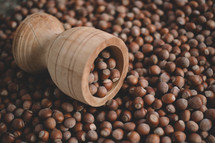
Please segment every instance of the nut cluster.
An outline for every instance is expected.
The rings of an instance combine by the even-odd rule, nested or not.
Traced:
[[[116,60],[113,56],[113,53],[111,53],[111,47],[108,47],[100,53],[100,55],[96,58],[94,63],[91,67],[89,77],[89,89],[92,95],[96,96],[101,98],[106,96],[109,90],[110,91],[112,88],[114,83],[118,81],[120,78],[120,71],[116,68],[117,64]]]
[[[215,138],[215,43],[215,22],[214,17],[215,9],[213,0],[142,0],[122,0],[118,1],[110,0],[91,0],[87,1],[81,0],[75,1],[63,0],[59,1],[49,0],[26,0],[16,7],[11,17],[0,16],[0,137],[0,142],[5,143],[42,143],[51,142],[59,143],[66,142],[70,143],[85,142],[112,143],[116,142],[129,143],[137,143],[141,142],[152,143],[215,143]],[[45,73],[39,76],[26,74],[17,67],[12,57],[11,46],[13,37],[15,30],[22,20],[28,15],[39,11],[46,12],[55,16],[63,22],[66,29],[76,26],[92,26],[101,29],[121,38],[127,45],[129,52],[129,71],[121,90],[115,98],[107,102],[105,106],[97,108],[87,106],[68,97],[59,91],[54,85],[49,76]]]

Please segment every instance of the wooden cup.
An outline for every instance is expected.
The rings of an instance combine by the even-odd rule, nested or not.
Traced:
[[[13,46],[13,53],[15,61],[20,68],[29,73],[37,73],[42,71],[48,69],[52,79],[59,89],[63,91],[67,95],[77,100],[95,107],[98,106],[104,105],[107,101],[115,96],[121,87],[128,70],[128,51],[126,46],[122,40],[112,35],[97,29],[89,27],[77,27],[64,31],[64,28],[61,22],[53,16],[43,13],[36,13],[27,17],[19,26],[14,37]],[[120,79],[116,82],[106,96],[102,98],[96,97],[91,94],[89,90],[88,79],[90,71],[90,68],[101,51],[109,46],[115,57],[117,64],[117,69],[120,71],[121,75]]]

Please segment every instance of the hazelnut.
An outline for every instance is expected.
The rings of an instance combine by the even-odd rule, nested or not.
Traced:
[[[128,122],[123,125],[123,129],[126,131],[133,131],[134,130],[136,126],[134,122]]]
[[[54,118],[50,117],[46,119],[44,123],[47,128],[50,129],[54,129],[56,126],[56,122]]]
[[[24,128],[25,126],[24,121],[22,119],[18,118],[17,118],[15,119],[14,119],[12,123],[12,127],[16,130],[20,130]]]
[[[152,51],[153,50],[153,46],[150,44],[144,44],[142,47],[142,52],[144,53],[148,53]]]
[[[163,94],[168,92],[169,88],[168,84],[165,82],[159,82],[157,86],[158,91],[162,93]]]
[[[138,132],[134,131],[130,131],[127,135],[128,140],[132,142],[133,143],[139,143],[140,139],[140,134],[139,136]]]
[[[95,84],[90,84],[89,87],[90,93],[93,95],[97,93],[97,86],[96,88]]]
[[[163,136],[161,139],[161,143],[171,143],[172,142],[170,137],[166,136]]]
[[[105,79],[103,82],[103,86],[108,90],[106,91],[110,91],[112,89],[113,83],[110,79]]]
[[[146,105],[151,105],[155,100],[155,99],[154,95],[150,94],[148,94],[144,96],[144,103],[148,104]]]
[[[76,138],[77,136],[78,141],[83,142],[87,141],[86,140],[86,132],[82,131],[80,131],[76,133]]]
[[[189,121],[190,120],[191,112],[189,110],[185,110],[180,113],[180,118],[184,121]]]
[[[123,112],[122,111],[122,115],[121,118],[123,122],[127,122],[131,120],[132,116],[130,111],[126,110]]]
[[[177,131],[173,133],[173,141],[176,142],[185,142],[186,138],[186,134],[184,132],[180,131]]]
[[[196,143],[202,142],[201,136],[199,134],[195,133],[191,133],[188,137],[189,142]]]
[[[194,109],[198,109],[201,108],[202,104],[203,106],[203,103],[200,97],[196,96],[194,97],[189,99],[188,102],[190,107]]]
[[[99,86],[98,91],[97,89],[97,94],[96,95],[101,98],[106,96],[107,94],[107,89],[103,86]]]
[[[38,136],[41,140],[46,142],[47,140],[48,142],[49,136],[49,132],[44,130],[40,131]]]
[[[52,110],[49,108],[45,108],[39,111],[39,116],[43,119],[47,119],[45,118],[51,117],[52,113]]]
[[[139,109],[143,107],[144,103],[143,99],[140,97],[136,97],[133,101],[134,107],[137,109]]]
[[[112,72],[108,69],[104,69],[103,71],[102,69],[101,75],[101,79],[104,80],[109,78],[111,73]]]
[[[139,96],[142,97],[146,95],[146,90],[141,86],[137,86],[134,90],[134,94],[135,96]]]
[[[73,128],[75,126],[76,122],[76,120],[72,117],[68,117],[70,118],[66,118],[64,121],[64,126],[67,128]]]
[[[177,121],[174,125],[174,130],[177,131],[184,131],[185,129],[185,122],[182,120]]]
[[[84,114],[83,118],[83,122],[88,123],[93,123],[95,119],[94,120],[94,116],[90,113],[85,113],[87,114]]]
[[[188,121],[186,124],[187,131],[188,130],[192,132],[196,132],[200,129],[199,128],[198,124],[193,121]]]
[[[110,78],[113,82],[117,82],[119,80],[120,76],[120,71],[116,69],[112,69],[111,72]]]
[[[158,135],[154,134],[149,134],[151,135],[148,135],[146,139],[146,143],[160,143],[160,137]]]
[[[151,114],[150,112],[147,116],[147,119],[146,119],[150,126],[154,127],[158,126],[159,122],[159,116],[153,112]]]
[[[167,125],[164,129],[165,134],[168,135],[174,133],[174,129],[171,125]]]
[[[159,126],[164,127],[168,125],[170,121],[169,118],[164,116],[165,117],[160,117],[159,120]]]
[[[112,137],[116,140],[121,140],[122,139],[124,135],[124,131],[123,130],[119,128],[120,129],[116,129],[112,131]]]
[[[72,112],[74,109],[74,108],[72,104],[67,102],[63,102],[61,106],[64,111],[70,113],[68,112]]]
[[[119,106],[119,102],[118,104],[117,100],[113,99],[111,99],[107,101],[106,104],[107,107],[112,110],[117,110]]]
[[[86,135],[86,138],[91,141],[96,141],[98,139],[98,135],[96,131],[92,130],[89,130]]]
[[[163,136],[164,135],[164,131],[163,128],[159,127],[158,127],[154,130],[154,134],[157,134],[159,136]]]
[[[63,132],[63,139],[65,140],[69,140],[71,136],[71,132],[70,131],[67,131]]]
[[[55,128],[55,130],[54,128],[51,132],[51,135],[50,136],[52,140],[62,139],[62,132],[59,130]]]
[[[205,113],[205,117],[211,120],[215,120],[215,109],[209,108],[211,109],[208,109]]]
[[[184,78],[180,76],[176,76],[175,78],[174,76],[173,83],[174,85],[180,88],[182,88],[184,86],[185,82]]]
[[[201,120],[199,126],[202,131],[209,131],[212,127],[212,123],[210,119],[204,118],[206,119]]]
[[[54,120],[55,119],[57,123],[62,123],[64,120],[64,116],[62,112],[58,110],[54,110],[53,115]]]
[[[107,68],[107,64],[105,62],[101,61],[99,62],[98,62],[96,66],[99,70],[103,70]]]
[[[173,103],[176,99],[174,95],[172,93],[169,93],[164,95],[163,94],[162,98],[161,98],[164,103],[169,104]]]
[[[204,117],[203,112],[202,112],[198,110],[197,110],[193,112],[192,111],[191,120],[192,120],[197,123],[203,119]]]
[[[176,108],[180,110],[185,110],[188,106],[188,101],[186,99],[180,98],[181,99],[177,99],[175,103]]]
[[[138,82],[138,78],[137,77],[133,75],[129,75],[127,78],[127,82],[131,85],[136,85]]]
[[[100,135],[104,137],[108,137],[111,133],[111,129],[106,127],[100,130]]]
[[[108,112],[106,115],[107,120],[110,121],[115,121],[117,118],[117,113],[115,111],[111,110],[109,111]]]
[[[156,65],[154,65],[149,68],[149,73],[152,75],[159,75],[161,71],[160,67]]]
[[[150,126],[149,125],[145,123],[142,123],[138,125],[137,128],[137,132],[141,135],[145,135],[149,134],[150,130]]]
[[[190,64],[190,62],[188,58],[186,57],[180,57],[176,59],[176,63],[179,67],[184,68],[188,68]]]

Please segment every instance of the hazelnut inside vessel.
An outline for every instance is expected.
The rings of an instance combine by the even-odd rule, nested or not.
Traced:
[[[121,75],[121,71],[119,69],[120,65],[117,62],[117,60],[114,54],[113,49],[117,47],[111,46],[109,47],[108,47],[103,50],[102,51],[95,60],[91,67],[89,77],[89,89],[91,94],[97,97],[101,97],[99,98],[105,97],[108,93],[110,91],[113,89],[119,80]]]

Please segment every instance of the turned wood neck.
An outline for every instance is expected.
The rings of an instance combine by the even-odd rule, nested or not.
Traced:
[[[13,53],[15,61],[18,65],[22,69],[27,72],[33,73],[37,73],[46,69],[47,69],[46,59],[46,55],[48,51],[49,45],[55,40],[58,35],[64,31],[64,28],[61,22],[54,17],[50,15],[43,13],[37,13],[27,17],[20,25],[17,29],[14,37],[13,46]]]

